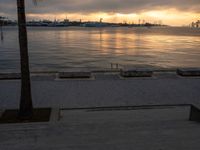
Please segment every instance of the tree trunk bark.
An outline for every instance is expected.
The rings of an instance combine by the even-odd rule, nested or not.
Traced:
[[[4,38],[3,35],[3,27],[4,23],[3,20],[0,20],[0,28],[1,36],[1,40],[2,42]],[[1,19],[1,18],[0,17],[0,19]]]
[[[25,4],[24,0],[17,0],[18,19],[19,40],[20,51],[21,69],[21,93],[20,104],[19,117],[22,119],[29,119],[32,117],[33,113],[32,99],[31,92],[31,86],[30,75],[29,66],[28,47],[27,34],[26,23],[25,8]]]
[[[3,25],[1,23],[0,28],[1,32],[0,30],[1,33],[1,40],[2,42],[4,38],[3,37]]]

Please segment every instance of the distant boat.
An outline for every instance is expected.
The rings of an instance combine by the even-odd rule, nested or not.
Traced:
[[[106,27],[111,26],[109,24],[100,22],[90,22],[82,24],[83,27]]]
[[[48,24],[48,27],[66,27],[70,25],[67,23],[58,22],[55,22]]]
[[[48,26],[48,24],[47,23],[37,22],[29,22],[25,24],[28,26]]]

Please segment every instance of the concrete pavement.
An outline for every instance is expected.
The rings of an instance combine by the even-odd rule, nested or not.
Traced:
[[[188,121],[189,109],[185,107],[180,108],[175,106],[175,108],[135,110],[100,111],[82,110],[62,110],[60,120],[47,123],[24,124],[0,125],[0,149],[3,150],[109,150],[130,150],[134,149],[139,150],[175,150],[179,149],[184,150],[200,150],[200,123]]]
[[[173,74],[166,73],[157,75],[156,74],[152,77],[148,78],[133,78],[123,79],[118,76],[118,74],[103,74],[94,74],[92,79],[86,79],[62,80],[58,79],[54,80],[50,78],[46,78],[47,80],[41,77],[37,78],[33,77],[32,84],[33,102],[35,107],[57,107],[61,108],[70,107],[84,107],[107,106],[119,106],[134,105],[157,104],[165,104],[188,103],[199,105],[200,103],[200,78],[186,77],[180,77]],[[20,80],[0,80],[0,103],[1,109],[8,108],[18,108],[18,106],[20,95]]]
[[[175,150],[179,149],[184,150],[200,150],[200,124],[189,120],[189,109],[186,107],[174,107],[134,110],[95,110],[85,109],[67,110],[66,108],[98,107],[103,106],[121,106],[157,104],[180,104],[189,103],[200,107],[200,78],[196,78],[180,77],[172,73],[164,73],[156,74],[152,77],[148,78],[131,78],[125,79],[121,78],[115,73],[99,73],[93,75],[93,79],[87,79],[63,80],[57,79],[36,77],[32,78],[32,83],[33,101],[35,107],[48,107],[61,108],[59,119],[54,119],[46,123],[36,123],[0,125],[0,150],[103,150],[133,150]],[[1,109],[10,108],[18,108],[20,92],[20,80],[4,80],[0,82],[0,103]]]

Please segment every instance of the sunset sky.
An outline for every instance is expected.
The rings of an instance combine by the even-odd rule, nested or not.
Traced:
[[[78,20],[82,19],[84,21],[98,21],[101,17],[106,22],[124,22],[124,21],[132,23],[132,22],[137,23],[139,19],[154,23],[155,21],[159,21],[161,20],[163,24],[174,25],[187,25],[193,21],[200,20],[200,0],[138,0],[41,0],[36,7],[31,0],[26,0],[26,8],[28,20],[37,19],[52,19],[50,20],[59,19],[65,19],[66,17],[71,20]],[[16,0],[0,0],[0,15],[7,16],[12,19],[16,19]]]

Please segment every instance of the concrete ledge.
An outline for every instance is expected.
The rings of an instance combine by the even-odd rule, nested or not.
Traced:
[[[125,68],[126,69],[123,69],[120,71],[120,75],[123,77],[152,77],[153,73],[153,70],[144,68]]]
[[[84,107],[68,108],[60,108],[60,111],[65,110],[71,111],[72,110],[77,110],[94,111],[110,111],[127,110],[135,110],[152,109],[162,109],[171,108],[184,107],[188,107],[188,108],[192,106],[191,104],[161,104],[159,105],[134,105],[130,106],[132,105],[122,106],[110,106],[94,107]]]
[[[191,107],[190,114],[190,119],[188,120],[192,121],[195,121],[200,122],[200,109],[199,109],[196,107],[192,105]]]
[[[43,80],[55,80],[56,78],[56,73],[32,73],[31,75],[31,79],[34,80],[40,80],[38,81]]]
[[[60,108],[52,108],[51,112],[50,121],[53,122],[57,122],[60,118]]]
[[[69,111],[76,111],[93,112],[114,111],[119,111],[136,110],[152,110],[161,109],[159,110],[166,109],[178,109],[183,108],[187,109],[187,114],[186,118],[187,117],[189,116],[188,120],[191,121],[200,122],[200,109],[192,104],[164,104],[162,105],[144,105],[126,106],[116,106],[98,107],[94,107],[76,108],[61,108],[60,111],[64,111],[62,110]],[[176,114],[177,113],[173,114],[176,115]]]
[[[177,69],[177,74],[181,76],[200,76],[200,68],[181,68]]]
[[[63,72],[59,72],[58,74],[59,78],[63,79],[68,78],[91,78],[91,71],[87,70],[83,69],[85,70],[77,69],[71,69]]]
[[[0,118],[1,118],[3,114],[5,111],[6,110],[0,109]]]
[[[0,80],[12,80],[21,79],[21,74],[19,73],[0,73]]]

